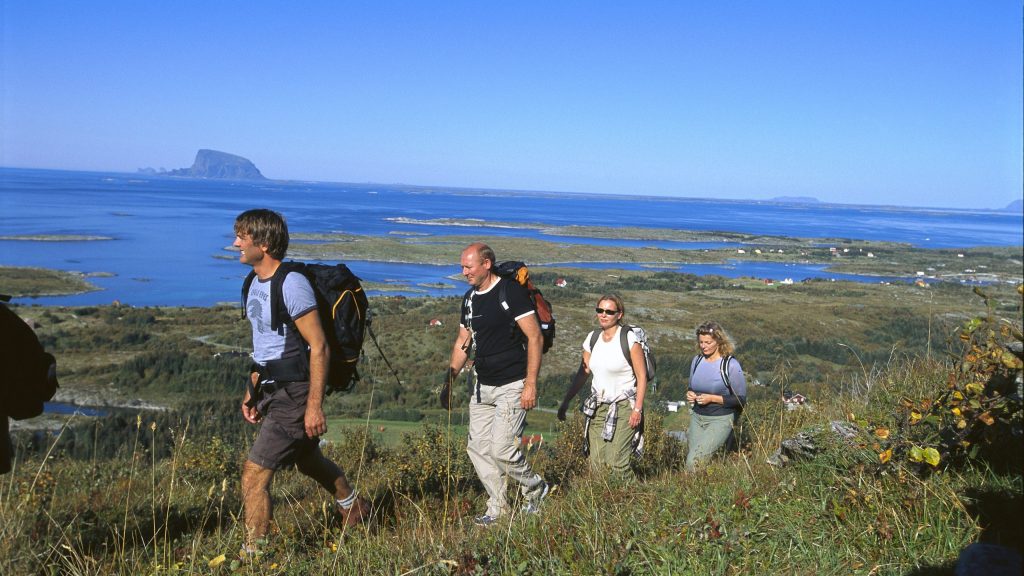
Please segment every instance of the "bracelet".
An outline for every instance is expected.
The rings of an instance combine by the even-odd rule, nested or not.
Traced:
[[[633,412],[637,413],[641,413],[643,409],[634,407],[632,410]]]

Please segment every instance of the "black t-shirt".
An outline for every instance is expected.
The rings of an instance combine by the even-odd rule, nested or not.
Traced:
[[[534,307],[525,288],[516,282],[502,278],[487,291],[482,293],[471,291],[471,306],[464,299],[461,324],[472,331],[476,346],[474,365],[480,385],[500,386],[526,377],[527,355],[524,339],[515,324],[515,320],[534,313]],[[508,309],[507,313],[499,298],[504,283]]]

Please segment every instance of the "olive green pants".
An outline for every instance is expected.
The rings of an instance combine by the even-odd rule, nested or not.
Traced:
[[[589,461],[591,470],[595,472],[608,472],[609,469],[617,474],[628,477],[633,475],[630,466],[633,430],[629,425],[629,420],[631,413],[631,406],[628,400],[618,402],[617,420],[612,440],[603,440],[603,433],[611,404],[599,404],[595,415],[590,424],[588,435],[590,452]]]
[[[688,452],[685,465],[687,470],[693,470],[698,463],[708,460],[715,452],[725,446],[733,432],[734,416],[730,414],[715,416],[708,416],[692,413],[690,424],[687,434]]]

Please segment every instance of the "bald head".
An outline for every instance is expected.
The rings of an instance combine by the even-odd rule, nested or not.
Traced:
[[[485,244],[477,242],[471,244],[464,249],[461,256],[462,273],[473,288],[479,290],[486,288],[490,284],[491,269],[495,262],[496,258],[492,249]]]

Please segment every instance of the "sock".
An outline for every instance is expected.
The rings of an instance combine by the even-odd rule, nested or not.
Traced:
[[[353,489],[349,496],[343,499],[337,499],[336,501],[340,508],[344,510],[350,510],[355,502],[357,497],[357,492]]]

